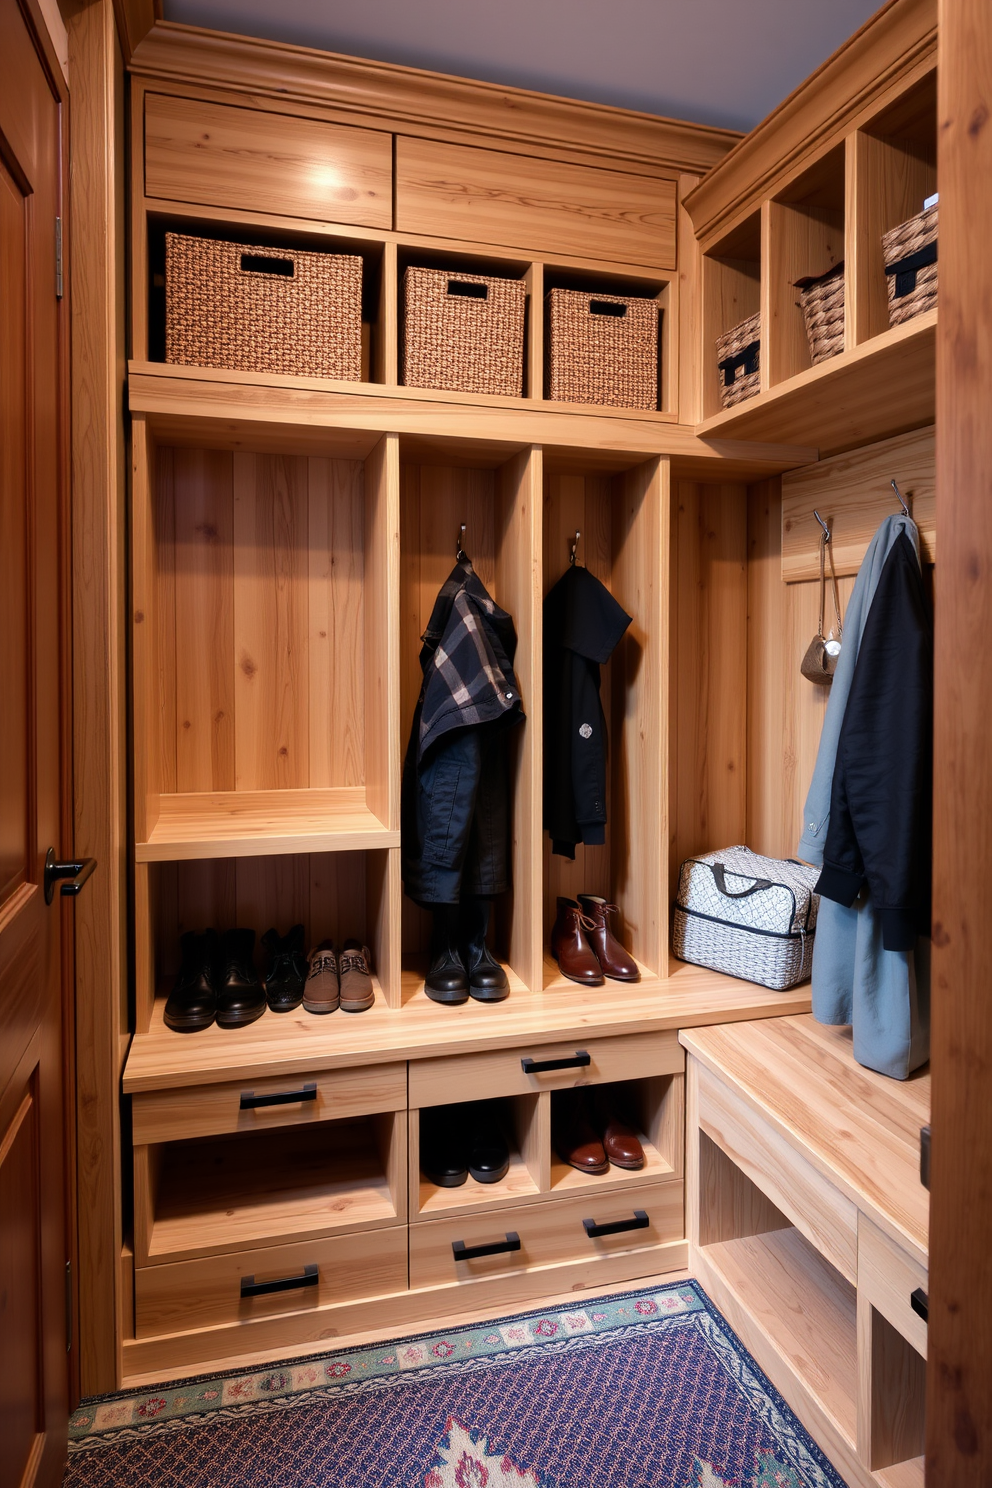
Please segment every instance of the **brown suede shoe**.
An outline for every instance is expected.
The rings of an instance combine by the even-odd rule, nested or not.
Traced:
[[[594,921],[584,915],[576,901],[560,896],[557,901],[557,915],[551,938],[551,951],[563,974],[580,985],[593,986],[602,985],[604,979],[601,967],[586,935],[595,928]]]
[[[347,1012],[360,1012],[372,1006],[374,1001],[374,990],[371,975],[371,961],[369,949],[353,938],[345,941],[339,961],[341,1009]]]
[[[582,1172],[593,1175],[602,1175],[608,1171],[609,1163],[605,1149],[593,1124],[588,1091],[564,1092],[554,1100],[553,1136],[555,1148],[561,1160]]]
[[[304,985],[303,1004],[304,1009],[314,1014],[327,1014],[337,1009],[340,1003],[339,981],[337,961],[332,941],[326,940],[310,953],[308,974]]]
[[[614,934],[614,927],[619,928],[619,907],[600,897],[580,894],[577,899],[583,915],[592,922],[592,928],[586,931],[588,941],[606,977],[623,982],[634,982],[639,980],[640,974],[636,963]]]

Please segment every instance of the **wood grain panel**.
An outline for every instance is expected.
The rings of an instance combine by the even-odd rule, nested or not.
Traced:
[[[882,520],[901,509],[889,482],[894,478],[907,500],[920,531],[923,562],[936,561],[934,430],[933,426],[856,449],[782,476],[782,578],[787,582],[818,579],[820,530],[812,514],[815,507],[830,527],[834,568],[838,575],[856,575],[870,542]]]
[[[365,693],[366,681],[363,584],[364,572],[364,470],[361,462],[311,458],[307,461],[309,582],[308,665],[309,703],[308,782],[311,787],[362,785],[365,780]]]
[[[927,1322],[912,1308],[911,1297],[915,1290],[920,1289],[927,1293],[929,1271],[883,1233],[866,1216],[859,1217],[858,1240],[858,1289],[918,1353],[925,1360],[927,1351]]]
[[[403,232],[460,237],[472,241],[516,246],[538,252],[564,252],[594,258],[674,268],[676,181],[582,167],[527,156],[400,136],[396,140],[396,230]]]
[[[857,1307],[859,1368],[858,1415],[858,1450],[867,1467],[876,1473],[892,1466],[917,1463],[924,1450],[925,1427],[926,1361],[858,1288]],[[921,1472],[917,1481],[922,1485],[923,1476]]]
[[[314,120],[149,92],[145,98],[145,192],[148,197],[242,208],[253,211],[389,229],[392,225],[392,185],[391,136],[385,132],[344,127]]]
[[[400,633],[400,479],[398,438],[386,434],[368,456],[365,469],[365,540],[366,550],[364,616],[364,701],[367,716],[365,738],[365,775],[368,805],[385,825],[395,830],[399,829],[400,755]]]

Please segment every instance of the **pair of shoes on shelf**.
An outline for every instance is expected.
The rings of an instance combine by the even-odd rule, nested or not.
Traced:
[[[244,1026],[257,1020],[266,1009],[266,997],[253,960],[255,931],[242,929],[226,930],[221,937],[211,928],[201,933],[187,932],[181,937],[181,968],[166,1004],[164,1020],[169,1029],[180,1032],[196,1032],[215,1022],[224,1029]]]
[[[581,1172],[593,1175],[604,1175],[612,1165],[625,1170],[639,1170],[645,1166],[645,1156],[641,1142],[634,1128],[616,1114],[599,1092],[594,1098],[588,1090],[562,1092],[554,1101],[553,1138],[554,1146],[561,1160]]]
[[[310,953],[309,968],[302,1000],[304,1008],[312,1014],[330,1014],[339,1007],[346,1012],[361,1012],[373,1006],[374,990],[371,975],[371,958],[369,949],[355,939],[347,939],[338,955],[331,940],[326,940]]]
[[[486,943],[490,913],[490,900],[473,898],[453,906],[435,906],[433,910],[434,928],[425,990],[428,997],[439,1003],[462,1004],[471,996],[481,1002],[502,1002],[509,994],[509,983],[504,969],[492,955]]]
[[[619,925],[619,907],[598,896],[580,893],[577,900],[561,897],[557,898],[557,913],[551,939],[552,953],[562,973],[573,981],[586,986],[602,986],[605,977],[622,982],[637,982],[640,975],[636,963],[620,942],[613,928]]]
[[[420,1167],[425,1176],[438,1187],[451,1188],[464,1184],[469,1176],[480,1184],[493,1184],[505,1177],[509,1167],[509,1148],[491,1104],[482,1102],[424,1109],[420,1114]]]

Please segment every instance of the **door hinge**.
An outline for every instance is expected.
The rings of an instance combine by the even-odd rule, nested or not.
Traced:
[[[56,279],[56,297],[60,300],[63,296],[63,243],[62,220],[61,216],[57,216],[55,220]]]
[[[66,1331],[66,1353],[71,1351],[73,1339],[73,1301],[72,1270],[71,1261],[67,1261],[65,1268],[65,1309]]]

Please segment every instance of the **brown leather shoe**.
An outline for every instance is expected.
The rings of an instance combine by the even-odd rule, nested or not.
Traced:
[[[609,1162],[604,1147],[593,1124],[588,1092],[567,1092],[560,1095],[555,1102],[554,1141],[555,1148],[562,1161],[587,1174],[602,1175],[609,1170]]]
[[[606,1118],[603,1133],[603,1146],[610,1163],[620,1168],[634,1170],[643,1168],[645,1164],[645,1156],[641,1142],[633,1128],[616,1116],[611,1115]]]
[[[586,931],[587,939],[606,977],[623,982],[634,982],[639,980],[640,973],[635,962],[614,934],[614,927],[619,928],[619,907],[598,896],[579,894],[578,903],[584,916],[592,923],[592,928]]]
[[[341,1010],[347,1012],[362,1012],[374,1004],[374,989],[371,976],[371,959],[369,949],[355,939],[347,939],[344,944],[339,958],[340,998]]]
[[[562,973],[579,984],[590,986],[602,985],[604,980],[602,969],[586,935],[595,928],[593,921],[585,916],[575,900],[559,896],[557,903],[557,915],[551,938],[551,949]]]

